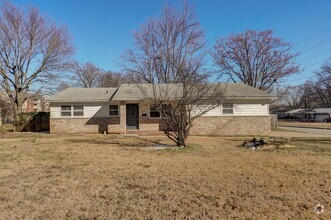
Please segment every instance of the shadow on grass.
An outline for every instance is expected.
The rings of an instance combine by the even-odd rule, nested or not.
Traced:
[[[105,145],[120,145],[120,143],[121,142],[112,140],[110,141],[104,140],[88,139],[68,139],[65,141],[72,143],[84,143],[88,144]]]

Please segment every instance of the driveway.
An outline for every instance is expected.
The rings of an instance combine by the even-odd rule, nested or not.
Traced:
[[[285,130],[297,132],[302,132],[312,134],[318,135],[329,136],[331,137],[331,130],[323,129],[306,128],[293,127],[289,127],[281,126],[278,128]]]

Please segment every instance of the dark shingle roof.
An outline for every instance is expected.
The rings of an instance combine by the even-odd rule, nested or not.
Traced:
[[[156,85],[148,84],[122,84],[111,100],[140,100],[145,98],[143,97],[151,97],[154,93],[164,97],[166,96],[175,98],[176,96],[180,96],[181,89],[182,85],[180,84],[160,84]],[[241,83],[224,83],[220,84],[210,84],[211,90],[215,89],[216,86],[219,89],[224,91],[223,97],[233,98],[254,99],[271,99],[275,98],[271,94]],[[144,91],[144,94],[141,92]]]
[[[181,96],[181,92],[182,84],[159,84],[155,85],[149,84],[123,84],[118,88],[69,88],[62,91],[48,98],[47,101],[52,102],[74,102],[97,101],[107,101],[111,100],[126,101],[137,101],[145,99],[147,97],[152,97],[155,91],[158,96],[162,97],[166,97],[175,99]],[[239,83],[224,83],[220,84],[210,84],[211,90],[216,86],[225,92],[223,95],[225,98],[242,99],[271,99],[275,98],[270,94],[252,87],[245,84]]]
[[[117,88],[68,88],[52,96],[48,97],[47,101],[52,102],[74,102],[95,101],[109,101],[114,94],[116,92]]]

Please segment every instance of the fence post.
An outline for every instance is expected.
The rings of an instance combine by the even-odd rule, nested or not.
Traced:
[[[272,114],[271,117],[271,128],[278,128],[278,118],[277,114]]]

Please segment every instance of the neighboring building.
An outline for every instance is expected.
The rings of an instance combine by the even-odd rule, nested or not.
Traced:
[[[36,94],[27,94],[27,96],[23,104],[22,105],[22,112],[24,113],[39,112],[49,112],[49,104],[44,96]],[[11,104],[11,102],[8,95],[5,91],[0,91],[0,100],[6,104],[7,108],[3,108],[4,113],[3,111],[2,120],[6,123],[12,123],[13,121],[13,111],[8,108]],[[8,111],[4,110],[7,109]]]
[[[309,110],[305,109],[292,109],[294,110],[287,111],[284,113],[285,117],[283,118],[288,119],[312,119],[309,117],[311,117],[309,113],[308,115]]]
[[[312,118],[317,122],[322,122],[326,120],[324,119],[331,118],[331,108],[318,108],[316,109],[315,109],[309,112],[310,113]]]
[[[165,129],[161,118],[161,114],[153,108],[150,104],[142,95],[136,84],[124,84],[117,88],[68,88],[46,99],[50,104],[50,132],[53,133],[118,133],[126,133],[132,131],[161,131]],[[269,103],[274,97],[267,93],[244,84],[230,84],[224,84],[227,88],[224,96],[228,99],[227,103],[220,106],[208,112],[204,115],[196,119],[191,130],[191,134],[208,135],[263,135],[268,134],[271,130],[271,122],[269,112]],[[173,84],[175,91],[178,84]]]
[[[311,110],[307,109],[296,109],[285,112],[285,119],[290,119],[299,120],[303,122],[322,122],[326,120],[324,119],[331,118],[331,108],[318,108],[316,109]]]
[[[29,92],[26,96],[26,98],[22,106],[22,112],[26,113],[35,112],[49,112],[49,104],[46,100],[45,96],[44,96],[37,94],[29,94]],[[9,103],[11,102],[7,93],[3,91],[0,91],[0,99],[1,99]]]
[[[22,110],[24,113],[37,112],[49,112],[49,103],[47,103],[45,97],[40,95],[34,94],[36,95],[31,95],[29,94],[22,106]]]

